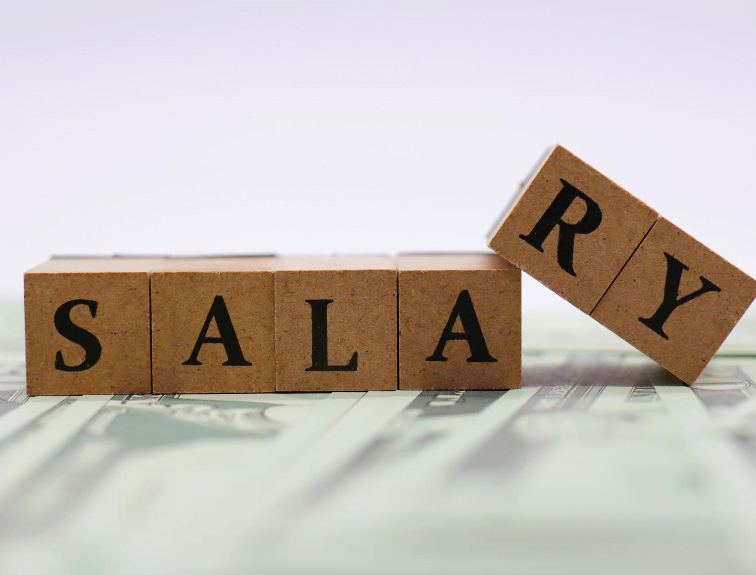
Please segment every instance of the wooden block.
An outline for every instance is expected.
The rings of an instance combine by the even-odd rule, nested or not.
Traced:
[[[663,218],[655,225],[591,315],[597,320],[688,384],[693,384],[726,337],[756,297],[756,281]]]
[[[153,393],[235,393],[275,391],[274,314],[274,279],[275,257],[220,257],[216,258],[178,258],[166,260],[152,275],[152,321]]]
[[[278,391],[342,391],[393,390],[397,388],[397,275],[394,261],[387,257],[335,257],[318,258],[278,258],[275,283],[276,313],[276,358]]]
[[[397,257],[399,296],[399,386],[403,389],[512,389],[521,387],[521,271],[496,255],[490,254],[454,255],[406,255]]]
[[[32,395],[131,394],[151,392],[150,329],[150,271],[159,260],[144,258],[55,258],[25,273],[25,309],[27,394]]]
[[[613,182],[560,146],[552,149],[505,213],[489,239],[489,247],[586,313],[590,313],[658,217],[657,213]]]

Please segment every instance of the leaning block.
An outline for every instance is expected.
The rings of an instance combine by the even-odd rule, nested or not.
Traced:
[[[559,145],[549,152],[495,228],[489,239],[489,247],[586,313],[590,313],[659,216],[656,212]]]
[[[323,258],[279,258],[275,277],[277,391],[340,391],[395,390],[397,386],[397,276],[394,261],[387,257],[327,257]]]
[[[152,323],[153,393],[242,393],[275,391],[274,314],[274,279],[275,257],[219,257],[215,258],[176,258],[165,260],[154,272],[152,278]]]
[[[694,383],[716,351],[756,297],[756,281],[663,218],[654,226],[591,315],[597,320],[688,384]]]
[[[521,271],[496,255],[490,254],[454,255],[404,255],[397,258],[399,297],[399,384],[401,389],[512,389],[521,387]]]
[[[150,271],[159,261],[146,258],[55,258],[25,273],[25,313],[27,393],[33,395],[133,394],[151,393],[150,327]]]

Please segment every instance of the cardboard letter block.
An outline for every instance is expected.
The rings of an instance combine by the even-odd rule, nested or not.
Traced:
[[[586,313],[590,313],[657,219],[658,214],[629,193],[560,146],[556,146],[537,169],[489,238],[489,247]]]
[[[55,258],[25,273],[25,310],[27,393],[33,395],[131,394],[151,393],[150,327],[150,271],[159,261],[145,258]]]
[[[274,312],[274,279],[275,257],[179,258],[166,260],[152,275],[152,321],[153,393],[242,393],[275,391]]]
[[[659,219],[592,314],[594,318],[688,384],[694,383],[714,354],[756,296],[756,281],[689,236],[665,219]]]
[[[397,275],[394,261],[387,257],[326,257],[322,258],[279,258],[275,282],[276,314],[276,359],[278,391],[340,391],[395,390],[397,386]]]
[[[401,389],[509,389],[521,387],[521,271],[495,254],[469,254],[465,255],[407,255],[396,258],[399,277],[399,384]]]

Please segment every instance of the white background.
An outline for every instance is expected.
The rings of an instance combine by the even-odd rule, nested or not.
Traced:
[[[756,65],[756,4],[631,2],[622,7],[609,2],[394,3],[114,1],[98,2],[5,2],[0,5],[0,265],[0,296],[21,297],[23,272],[55,253],[306,253],[484,249],[485,234],[517,186],[546,147],[558,141],[751,275],[756,275],[755,241]],[[532,280],[524,281],[524,311],[569,309],[569,305]]]

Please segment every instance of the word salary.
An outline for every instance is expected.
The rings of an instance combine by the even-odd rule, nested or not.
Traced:
[[[407,389],[509,389],[521,387],[521,272],[494,254],[379,257],[277,258],[273,257],[203,258],[55,258],[25,274],[27,389],[29,395],[176,393],[221,393],[357,391]]]

